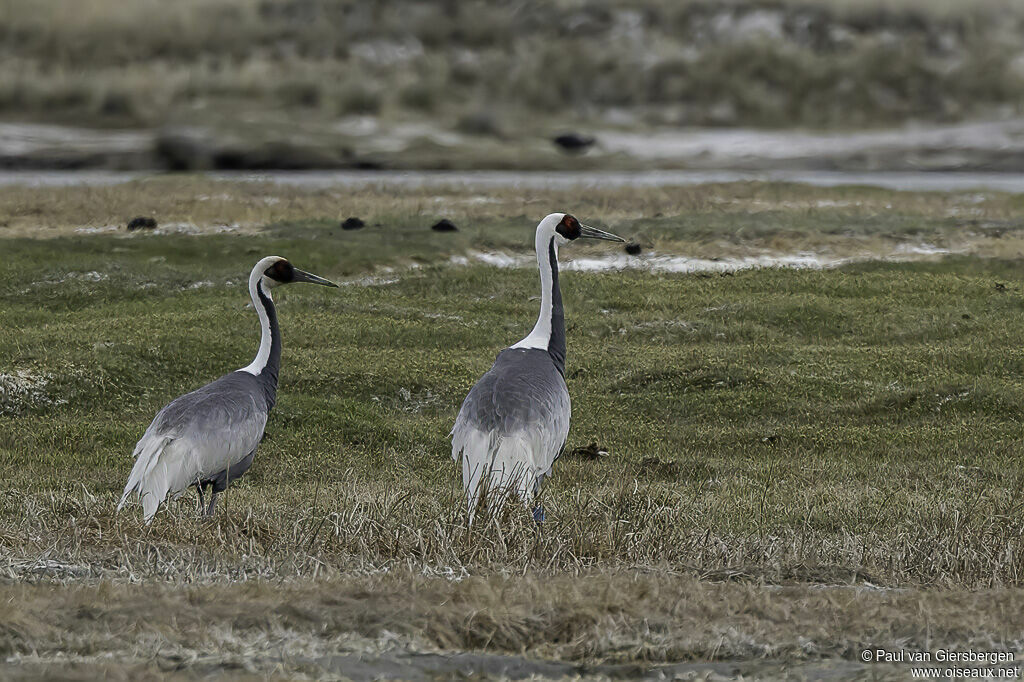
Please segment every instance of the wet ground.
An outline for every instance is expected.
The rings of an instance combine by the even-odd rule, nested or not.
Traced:
[[[740,128],[600,128],[585,131],[595,142],[583,152],[565,153],[544,136],[491,139],[447,130],[430,123],[394,123],[385,125],[370,117],[357,117],[355,124],[341,123],[311,130],[295,139],[242,139],[234,132],[200,128],[101,130],[37,124],[0,123],[0,168],[15,170],[187,170],[332,169],[542,169],[572,171],[579,169],[741,171],[842,172],[944,172],[1019,173],[1024,171],[1024,119],[1019,118],[940,125],[907,125],[893,128],[845,131],[815,131]]]
[[[825,187],[848,186],[871,186],[900,191],[998,191],[1024,194],[1024,174],[969,172],[875,172],[769,170],[763,171],[711,170],[662,170],[658,171],[307,171],[213,172],[208,175],[217,180],[267,182],[318,189],[376,187],[403,189],[441,188],[448,187],[483,190],[509,188],[528,189],[583,189],[635,187],[640,188],[686,186],[716,183],[759,181],[790,182]],[[0,186],[56,187],[79,186],[110,186],[161,175],[156,171],[58,170],[0,170]]]

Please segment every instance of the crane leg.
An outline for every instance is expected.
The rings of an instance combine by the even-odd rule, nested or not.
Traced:
[[[197,482],[196,485],[197,490],[199,499],[199,508],[201,514],[205,509],[205,505],[203,489],[201,482]]]
[[[546,517],[543,505],[539,502],[534,502],[532,509],[533,520],[539,525],[543,523],[546,519]],[[540,494],[541,480],[539,476],[534,483],[533,498],[536,498]]]
[[[211,497],[210,504],[206,511],[206,517],[212,517],[214,513],[217,497],[219,493],[213,491]]]

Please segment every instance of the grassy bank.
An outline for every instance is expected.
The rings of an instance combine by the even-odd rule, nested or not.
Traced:
[[[287,141],[297,120],[308,126],[352,115],[438,121],[440,127],[488,137],[514,136],[543,127],[604,123],[603,114],[613,108],[613,120],[630,124],[800,126],[844,127],[895,123],[909,119],[952,120],[1019,108],[1022,87],[1017,58],[1024,15],[1010,2],[957,3],[754,0],[731,3],[640,1],[625,3],[384,3],[230,0],[119,4],[104,0],[2,0],[0,35],[7,67],[0,81],[0,114],[7,118],[115,126],[193,124],[256,129]]]

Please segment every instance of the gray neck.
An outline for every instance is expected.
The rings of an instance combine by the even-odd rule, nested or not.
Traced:
[[[250,292],[253,305],[259,316],[261,331],[261,339],[258,353],[250,365],[240,370],[254,375],[263,387],[268,409],[273,407],[276,401],[276,393],[280,364],[282,343],[275,306],[269,293],[264,287],[262,278],[254,276],[250,283]]]
[[[537,322],[529,335],[510,348],[517,349],[536,349],[546,351],[563,377],[566,353],[564,313],[558,280],[557,247],[554,235],[538,230],[536,242],[536,250],[541,282],[541,304]]]
[[[548,257],[551,274],[551,292],[550,335],[547,350],[560,373],[564,378],[565,371],[566,349],[566,342],[563,304],[560,292],[558,271],[557,254],[553,237],[548,247]]]
[[[266,364],[257,376],[263,385],[268,405],[268,409],[273,407],[276,401],[276,392],[280,367],[282,343],[275,305],[269,295],[263,292],[262,282],[258,287],[259,302],[263,306],[269,323],[268,328],[270,336],[270,350],[268,359]]]

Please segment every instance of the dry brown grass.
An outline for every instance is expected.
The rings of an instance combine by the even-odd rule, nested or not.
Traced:
[[[97,664],[112,657],[123,665],[214,667],[244,666],[254,673],[287,670],[316,673],[327,655],[356,654],[367,661],[408,650],[423,652],[477,650],[591,664],[688,661],[853,659],[865,647],[927,650],[938,645],[983,650],[1012,650],[1024,632],[1024,591],[903,593],[863,589],[822,589],[794,587],[771,590],[759,585],[709,582],[667,573],[603,572],[570,577],[516,576],[447,580],[400,572],[396,574],[303,583],[259,582],[244,586],[96,585],[69,587],[19,584],[0,587],[0,652],[15,662],[82,660]]]
[[[554,518],[539,529],[521,511],[468,529],[455,482],[443,495],[419,485],[315,484],[293,492],[237,486],[226,498],[224,512],[212,521],[198,518],[193,495],[175,504],[150,527],[143,526],[135,510],[114,514],[115,495],[94,496],[82,487],[77,493],[5,494],[0,525],[0,544],[5,554],[0,573],[10,579],[153,581],[177,583],[330,578],[355,574],[372,575],[404,570],[427,575],[455,576],[528,573],[577,575],[600,568],[682,573],[706,579],[781,584],[808,583],[899,586],[990,587],[1021,584],[1024,568],[1018,550],[1022,528],[1012,490],[944,513],[924,510],[920,517],[902,509],[899,527],[854,532],[854,517],[839,522],[849,529],[819,528],[809,509],[803,522],[782,524],[774,519],[794,514],[801,502],[771,492],[771,482],[745,499],[732,483],[721,493],[692,498],[669,482],[653,484],[631,476],[618,485],[588,486],[573,482],[577,467],[561,466],[558,492],[547,491],[544,502]],[[737,518],[761,515],[751,526]],[[717,510],[724,503],[744,509]]]

